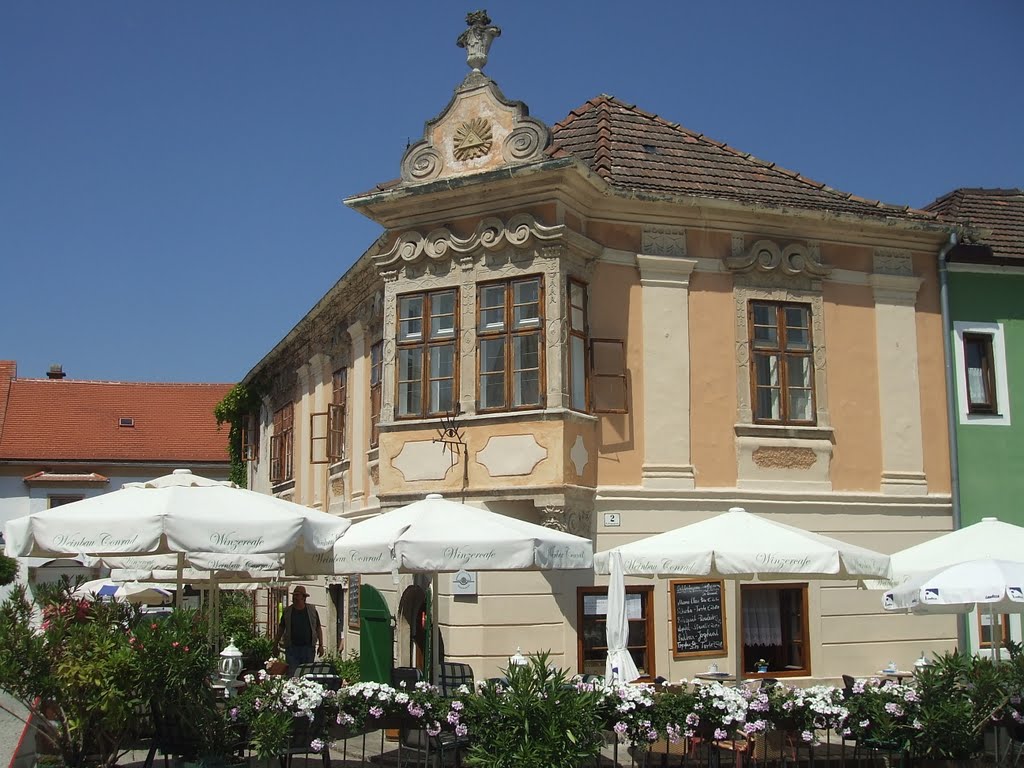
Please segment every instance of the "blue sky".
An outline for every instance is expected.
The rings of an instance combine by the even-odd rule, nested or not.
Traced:
[[[152,381],[237,381],[273,347],[380,234],[378,226],[340,204],[341,199],[397,176],[403,149],[443,107],[466,72],[464,52],[454,46],[467,11],[481,7],[448,0],[362,3],[337,0],[8,0],[0,4],[0,276],[4,309],[0,323],[0,358],[17,360],[20,377],[41,376],[56,361],[74,378]],[[820,2],[540,2],[517,0],[485,5],[502,32],[486,70],[508,96],[528,103],[532,114],[551,124],[602,92],[843,190],[893,203],[921,206],[956,186],[1024,187],[1023,4],[1016,0]]]

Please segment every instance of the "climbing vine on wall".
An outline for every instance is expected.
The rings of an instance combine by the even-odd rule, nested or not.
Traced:
[[[239,383],[234,386],[214,408],[214,414],[219,426],[227,422],[230,426],[229,435],[230,479],[241,487],[247,487],[247,474],[242,455],[242,434],[245,427],[247,416],[258,415],[261,401],[259,394],[255,388]]]

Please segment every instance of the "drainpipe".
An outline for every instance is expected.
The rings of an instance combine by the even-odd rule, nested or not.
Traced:
[[[945,370],[945,384],[947,399],[947,421],[949,440],[949,448],[952,524],[953,530],[960,530],[962,521],[960,503],[958,444],[957,432],[958,420],[957,395],[952,344],[952,321],[950,316],[947,259],[949,253],[959,240],[958,233],[954,230],[937,255],[940,293],[940,304]],[[967,616],[962,614],[958,616],[958,648],[961,653],[968,654],[968,639]]]

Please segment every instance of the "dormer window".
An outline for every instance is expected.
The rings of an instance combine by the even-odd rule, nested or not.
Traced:
[[[130,417],[121,417],[119,419],[118,426],[124,428],[130,428],[135,426],[134,418]]]

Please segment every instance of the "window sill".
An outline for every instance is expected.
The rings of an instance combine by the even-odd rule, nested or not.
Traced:
[[[816,426],[801,426],[758,424],[734,424],[735,434],[739,437],[800,439],[811,440],[827,440],[832,441],[834,437],[834,431],[832,427]]]
[[[291,479],[272,485],[271,492],[274,495],[279,495],[286,492],[294,490],[295,486],[295,479]]]
[[[347,458],[343,458],[329,465],[329,477],[333,478],[341,474],[349,468],[350,464],[350,460]]]
[[[472,414],[462,413],[455,419],[458,425],[493,423],[497,422],[572,419],[585,423],[597,424],[599,416],[563,408],[492,411]],[[426,427],[437,429],[440,423],[440,417],[428,418],[400,418],[388,424],[381,424],[381,430],[390,432],[408,429],[420,429]]]

